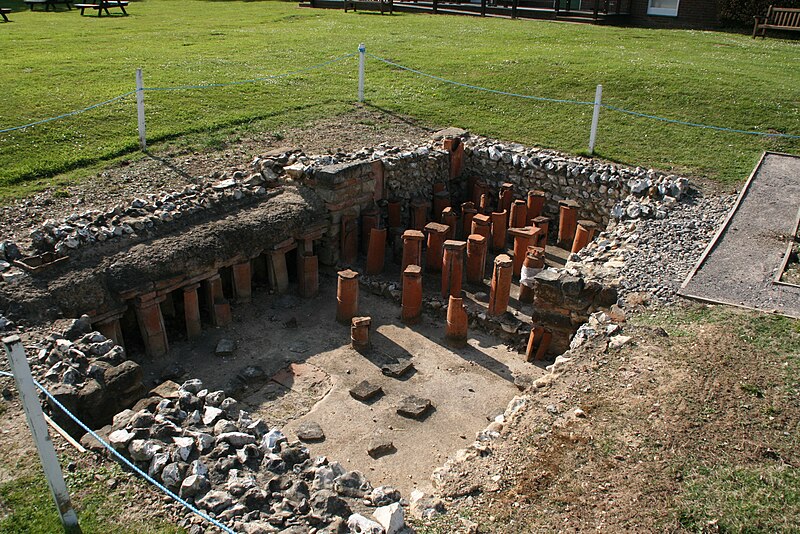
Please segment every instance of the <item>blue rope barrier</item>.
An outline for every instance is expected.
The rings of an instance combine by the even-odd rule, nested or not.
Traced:
[[[594,102],[563,99],[557,99],[507,92],[479,86],[463,83],[437,76],[393,62],[372,54],[365,54],[369,57],[395,67],[448,84],[501,95],[547,102],[580,105],[594,105]],[[800,135],[762,132],[729,128],[677,120],[642,113],[621,108],[607,104],[599,104],[604,108],[634,116],[656,120],[663,122],[726,132],[777,138],[800,139]]]
[[[114,102],[127,97],[136,93],[136,91],[131,91],[102,102],[97,103],[84,108],[63,114],[55,117],[44,119],[23,125],[2,129],[0,129],[0,134],[25,129],[34,126],[50,122],[83,113],[91,110]]]
[[[161,91],[190,90],[231,86],[248,84],[282,78],[316,70],[352,57],[356,55],[355,53],[350,53],[327,61],[305,68],[280,74],[245,80],[196,85],[186,85],[166,87],[146,87],[142,89],[145,91]]]
[[[118,459],[151,484],[193,513],[229,534],[236,534],[232,529],[209,516],[184,500],[144,472],[112,447],[81,421],[74,415],[48,391],[39,382],[34,379],[34,384],[59,408],[71,419],[83,429],[87,432]],[[0,376],[14,377],[12,373],[4,371],[0,371]]]
[[[366,55],[372,58],[392,66],[423,76],[453,85],[490,93],[526,99],[555,103],[562,103],[578,105],[594,105],[594,102],[572,100],[568,99],[558,99],[513,93],[464,83],[451,80],[423,72],[388,60],[368,53]]]

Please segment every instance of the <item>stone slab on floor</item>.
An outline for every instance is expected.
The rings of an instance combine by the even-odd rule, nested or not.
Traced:
[[[719,233],[706,251],[679,293],[686,297],[779,313],[796,318],[800,317],[800,287],[787,284],[776,284],[775,279],[781,269],[789,244],[794,238],[800,213],[800,157],[773,153],[766,153],[745,185],[734,210]]]

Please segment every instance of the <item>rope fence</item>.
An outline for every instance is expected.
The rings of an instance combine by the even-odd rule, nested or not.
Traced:
[[[765,132],[713,125],[664,117],[627,109],[601,102],[602,86],[598,86],[594,101],[573,100],[523,94],[465,83],[449,79],[398,63],[376,55],[367,53],[364,45],[360,45],[357,53],[348,53],[311,66],[283,73],[250,79],[216,83],[157,87],[147,87],[142,84],[141,68],[137,72],[137,88],[108,100],[53,117],[40,120],[26,124],[0,129],[0,134],[23,130],[44,124],[78,115],[115,102],[136,94],[140,142],[142,149],[146,148],[144,110],[144,94],[148,92],[183,91],[236,86],[276,80],[326,68],[359,55],[358,82],[359,80],[358,101],[364,101],[364,65],[367,58],[400,70],[437,81],[445,84],[491,94],[550,103],[583,106],[591,106],[595,108],[592,124],[589,152],[593,151],[600,108],[631,116],[648,119],[665,123],[729,133],[763,137],[767,138],[800,139],[799,134]]]

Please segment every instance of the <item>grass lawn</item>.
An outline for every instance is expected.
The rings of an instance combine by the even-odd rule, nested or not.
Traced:
[[[21,2],[0,1],[0,5],[16,8],[9,23],[0,25],[2,108],[0,129],[58,115],[133,90],[135,68],[143,67],[146,87],[225,82],[293,71],[354,51],[362,41],[371,53],[454,80],[520,93],[585,101],[593,98],[596,83],[603,83],[605,103],[650,114],[741,129],[800,134],[800,41],[756,40],[737,34],[602,27],[545,22],[402,14],[384,16],[298,8],[295,3],[261,1],[151,0],[131,2],[128,17],[80,16],[77,11],[29,12]],[[327,68],[269,82],[208,89],[146,93],[148,139],[152,145],[194,134],[192,143],[243,132],[270,132],[351,109],[356,91],[357,59],[351,58]],[[538,102],[456,88],[368,60],[366,99],[377,107],[413,117],[432,126],[457,125],[485,135],[572,152],[586,150],[592,107]],[[734,183],[744,179],[764,149],[800,153],[800,141],[771,139],[671,125],[603,110],[596,153],[603,157],[633,165],[647,165]],[[132,96],[86,113],[22,131],[0,134],[0,188],[84,167],[137,150],[135,100]]]

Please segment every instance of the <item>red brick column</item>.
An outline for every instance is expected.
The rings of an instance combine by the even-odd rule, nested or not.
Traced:
[[[447,341],[452,345],[461,346],[465,345],[467,341],[468,317],[463,305],[463,299],[459,297],[451,296],[449,298],[447,314],[446,337]]]
[[[509,256],[502,254],[495,258],[489,301],[488,314],[492,316],[499,316],[506,312],[510,297],[510,292],[512,277],[513,262]]]
[[[504,251],[506,246],[507,232],[506,222],[507,218],[507,212],[504,210],[500,212],[494,212],[491,214],[492,228],[492,247],[495,252],[500,252]]]
[[[450,164],[449,175],[451,179],[461,176],[463,168],[463,164],[464,148],[461,139],[456,137],[457,138],[448,138],[443,140],[443,148],[449,152],[450,156]]]
[[[251,264],[249,260],[248,261],[232,265],[232,273],[234,289],[237,303],[245,303],[250,302],[252,294],[252,283]]]
[[[136,298],[135,305],[135,310],[142,338],[144,342],[147,355],[151,357],[158,357],[166,355],[169,349],[163,318],[160,307],[160,303],[166,298],[165,296],[157,297],[155,293],[150,293]]]
[[[410,228],[415,230],[422,231],[427,223],[427,212],[431,203],[421,199],[413,199],[410,204],[410,208],[411,212],[410,217]]]
[[[402,227],[401,208],[401,202],[398,200],[389,200],[387,204],[388,220],[388,226],[391,228]]]
[[[512,228],[507,232],[513,237],[514,241],[513,252],[514,250],[513,267],[513,275],[519,277],[520,273],[528,248],[531,243],[533,234],[533,229],[530,227],[525,227],[521,228]]]
[[[548,236],[550,218],[543,216],[539,216],[534,219],[534,225],[542,230],[542,232],[539,236],[538,242],[536,246],[540,247],[544,249],[546,248]]]
[[[185,325],[187,334],[187,338],[191,340],[200,336],[202,332],[202,327],[198,294],[197,290],[201,284],[193,284],[183,288],[184,311],[185,319]]]
[[[483,214],[487,214],[491,213],[490,205],[489,201],[489,197],[487,193],[483,193],[479,200],[479,211]]]
[[[513,199],[513,184],[507,182],[502,184],[498,196],[498,207],[496,211],[498,212],[505,211],[507,215],[510,211]]]
[[[338,322],[345,324],[350,324],[351,319],[357,314],[358,308],[358,301],[359,287],[358,274],[350,269],[338,272],[337,301],[337,311],[336,318]]]
[[[576,231],[571,251],[573,253],[577,253],[582,249],[593,239],[597,225],[593,221],[587,220],[578,220]]]
[[[558,245],[564,247],[571,246],[575,233],[577,225],[579,206],[577,202],[573,200],[563,200],[559,202],[559,212]]]
[[[371,324],[371,317],[353,317],[351,320],[351,347],[360,352],[368,350],[370,347],[370,339],[369,332]]]
[[[438,223],[431,222],[425,226],[425,230],[428,235],[426,262],[426,267],[429,272],[438,272],[441,270],[443,253],[443,244],[449,227]]]
[[[442,297],[445,298],[450,295],[459,297],[461,294],[463,272],[464,254],[466,247],[466,241],[446,240],[443,245],[442,288]]]
[[[410,265],[422,265],[422,244],[425,237],[423,232],[415,230],[406,230],[403,234],[403,254],[401,268],[403,272]]]
[[[458,215],[452,207],[446,207],[442,212],[441,217],[441,223],[450,227],[446,237],[448,239],[455,239],[457,229],[458,219]]]
[[[471,192],[472,194],[472,201],[475,206],[480,206],[482,197],[486,192],[486,184],[481,181],[475,181]]]
[[[220,327],[226,326],[232,322],[231,312],[229,303],[224,297],[220,275],[217,273],[207,279],[203,280],[206,294],[206,299],[209,304],[209,310],[213,325]]]
[[[535,360],[540,361],[545,360],[547,355],[548,350],[552,340],[552,332],[548,329],[544,329],[544,330],[541,336],[541,340],[537,349],[535,357]]]
[[[299,257],[300,270],[299,277],[299,292],[302,297],[309,298],[316,296],[319,290],[319,268],[318,257],[306,251],[306,255]]]
[[[492,237],[491,226],[491,219],[489,216],[482,214],[475,214],[472,221],[471,233],[481,235],[485,237],[487,241],[487,250],[488,248],[488,244]]]
[[[527,193],[527,225],[531,225],[531,224],[535,218],[541,216],[543,211],[545,200],[545,191],[532,190]]]
[[[289,284],[288,269],[285,256],[286,250],[275,250],[269,252],[268,259],[268,268],[270,280],[270,284],[277,293],[282,294],[288,290]]]
[[[371,207],[361,211],[361,249],[367,253],[369,250],[369,242],[372,229],[380,226],[380,212],[375,208]]]
[[[433,212],[432,219],[436,220],[440,220],[442,213],[444,209],[451,206],[450,193],[444,190],[435,193],[433,197]]]
[[[526,361],[531,362],[535,360],[536,352],[536,347],[541,344],[542,337],[544,333],[544,328],[541,326],[534,326],[531,330],[529,337],[528,343],[526,349]]]
[[[477,234],[472,234],[468,236],[467,247],[467,267],[466,278],[469,283],[482,283],[485,273],[485,266],[487,254],[487,237]]]
[[[509,228],[521,228],[527,226],[527,209],[525,201],[521,200],[514,200],[511,207],[511,213],[509,219]]]
[[[407,324],[413,324],[417,322],[421,314],[422,306],[422,284],[421,267],[418,265],[409,265],[404,270],[403,274],[402,293],[401,316],[402,321]]]
[[[465,238],[471,233],[473,217],[477,214],[477,210],[474,208],[474,204],[471,202],[464,202],[461,207],[461,232],[459,236]]]
[[[520,279],[520,290],[519,301],[525,303],[532,303],[534,300],[533,277],[544,268],[544,249],[537,247],[529,247],[521,270]]]
[[[386,228],[372,228],[367,257],[366,272],[369,276],[379,274],[383,271],[385,258],[385,252],[387,231]]]
[[[119,317],[115,317],[103,321],[94,325],[94,328],[107,338],[112,340],[115,344],[124,348],[124,341],[121,327]]]
[[[356,217],[351,214],[341,216],[340,241],[340,261],[345,264],[351,264],[356,262],[358,255],[358,245],[359,241],[358,234],[358,225]]]

